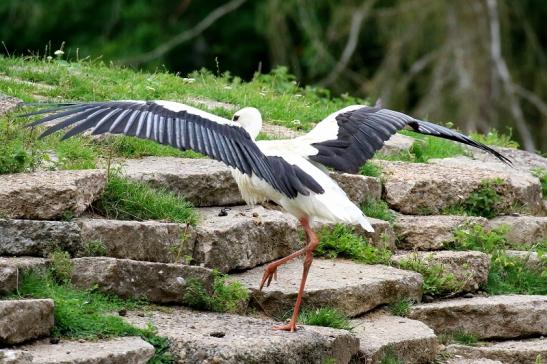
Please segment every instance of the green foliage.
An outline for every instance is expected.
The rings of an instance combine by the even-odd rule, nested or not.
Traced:
[[[87,169],[93,169],[98,167],[96,162],[99,154],[99,152],[90,140],[86,138],[76,137],[77,138],[72,138],[57,144],[55,151],[59,159],[57,168],[66,170]]]
[[[542,191],[543,199],[547,199],[547,170],[542,168],[535,168],[533,169],[532,170],[532,174],[537,177],[538,177],[542,186]]]
[[[403,362],[399,359],[395,353],[395,352],[390,346],[385,352],[380,361],[380,364],[403,364]]]
[[[388,204],[383,200],[369,199],[361,205],[361,209],[366,216],[383,220],[393,223],[395,218],[394,214],[390,210]]]
[[[155,189],[143,183],[133,182],[116,174],[112,174],[109,178],[104,192],[100,199],[94,203],[93,208],[100,214],[108,218],[131,220],[162,220],[180,223],[187,223],[194,224],[196,221],[196,215],[190,204],[169,191],[162,189]]]
[[[86,256],[106,256],[107,254],[107,248],[103,242],[99,240],[91,240],[86,243],[84,247],[84,252]]]
[[[500,195],[496,189],[505,182],[501,179],[486,179],[481,182],[478,188],[471,193],[466,200],[443,211],[444,214],[452,214],[476,216],[481,216],[487,218],[492,218],[497,216],[502,212],[498,206],[501,199]]]
[[[49,271],[51,272],[51,276],[59,283],[70,283],[74,268],[69,253],[65,251],[56,250],[48,255],[49,263]]]
[[[515,149],[519,147],[519,143],[513,140],[512,139],[512,129],[509,129],[509,134],[504,134],[495,129],[491,129],[487,134],[473,133],[470,134],[471,138],[478,142],[488,145],[510,148],[514,148]]]
[[[391,256],[390,250],[378,248],[371,246],[365,238],[354,234],[352,229],[340,224],[336,224],[331,230],[327,227],[322,228],[319,234],[320,238],[320,243],[314,252],[316,256],[325,256],[329,258],[343,257],[355,260],[363,263],[372,264],[388,264]]]
[[[300,323],[308,325],[330,327],[334,328],[339,329],[351,330],[352,328],[346,316],[339,312],[335,309],[331,308],[320,308],[322,309],[310,310],[305,310],[300,313],[298,320]]]
[[[423,275],[423,289],[425,294],[440,296],[450,294],[459,291],[463,282],[459,282],[452,273],[446,272],[442,264],[437,264],[432,262],[432,255],[422,258],[416,254],[408,258],[402,259],[398,264],[400,268],[417,272]]]
[[[546,271],[541,272],[533,269],[526,265],[526,260],[521,258],[508,256],[506,250],[508,244],[505,234],[507,231],[507,227],[501,227],[488,231],[478,224],[465,227],[456,230],[454,234],[455,240],[454,244],[456,249],[469,250],[477,250],[482,251],[491,255],[491,262],[486,291],[491,294],[503,294],[507,293],[528,294],[547,294],[547,286]],[[543,252],[539,250],[538,255],[542,256]],[[541,248],[541,244],[534,247]]]
[[[410,309],[414,302],[411,299],[407,298],[402,298],[389,305],[390,312],[394,315],[399,316],[406,317],[410,311]]]
[[[360,169],[360,174],[364,176],[379,177],[380,177],[381,173],[381,167],[377,165],[370,161],[367,161]]]
[[[478,340],[477,336],[472,333],[466,331],[462,329],[460,329],[451,334],[453,341],[454,341],[460,344],[471,346],[473,346],[477,344]]]
[[[102,145],[111,149],[114,156],[128,158],[140,158],[146,156],[166,156],[188,158],[198,158],[203,157],[201,154],[190,150],[184,151],[178,149],[167,145],[163,145],[153,141],[141,139],[135,137],[121,136],[117,136],[115,137],[111,137],[102,142]]]
[[[22,130],[16,126],[8,119],[0,118],[0,174],[18,173],[31,170],[40,162],[42,155],[29,143],[30,137],[28,131]]]
[[[227,276],[216,271],[211,294],[205,287],[202,281],[198,279],[188,279],[183,297],[184,304],[197,309],[218,312],[238,312],[242,311],[249,296],[248,290],[238,281],[227,282]]]

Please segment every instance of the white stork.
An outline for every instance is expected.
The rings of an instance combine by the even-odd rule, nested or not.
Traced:
[[[32,127],[51,121],[55,123],[41,134],[41,138],[66,127],[73,126],[62,138],[65,139],[87,130],[94,134],[113,133],[148,139],[184,150],[191,149],[223,162],[229,166],[245,201],[251,205],[269,200],[274,202],[299,219],[307,237],[306,247],[268,265],[259,286],[269,285],[279,266],[300,255],[305,255],[303,273],[290,324],[273,327],[278,330],[295,331],[306,280],[318,239],[311,227],[313,221],[354,224],[360,224],[367,232],[374,230],[360,209],[349,200],[345,193],[326,173],[326,167],[342,172],[355,173],[393,134],[407,126],[419,133],[448,139],[476,147],[491,153],[504,162],[510,164],[509,159],[487,146],[474,141],[462,134],[445,127],[416,119],[402,113],[379,107],[369,107],[361,105],[350,106],[331,114],[307,134],[290,140],[255,141],[262,127],[262,116],[256,108],[247,107],[235,112],[232,121],[180,103],[166,101],[110,101],[58,105],[54,108],[23,115],[51,114],[27,125]]]

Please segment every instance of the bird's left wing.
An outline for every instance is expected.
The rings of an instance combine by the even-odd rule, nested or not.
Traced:
[[[265,156],[243,128],[235,122],[180,103],[165,101],[129,101],[96,102],[76,104],[68,104],[23,115],[25,116],[51,114],[27,125],[32,127],[49,122],[54,123],[39,136],[44,137],[64,128],[71,127],[62,138],[65,139],[88,130],[93,134],[101,134],[105,133],[122,134],[152,140],[184,150],[191,149],[223,162],[245,174],[255,175],[270,184],[273,188],[292,199],[299,194],[308,195],[310,191],[322,194],[323,190],[319,184],[297,166],[292,165],[281,159]]]
[[[309,133],[291,140],[281,141],[274,141],[284,143],[290,148],[310,160],[342,172],[356,173],[363,164],[374,155],[393,134],[407,126],[412,128],[415,132],[455,141],[481,149],[492,154],[505,163],[510,164],[510,160],[495,150],[481,143],[474,141],[465,135],[445,127],[425,121],[419,120],[402,113],[380,107],[369,107],[361,105],[353,105],[333,113],[319,123]]]

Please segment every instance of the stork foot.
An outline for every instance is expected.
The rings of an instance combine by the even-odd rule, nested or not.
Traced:
[[[293,322],[291,319],[291,321],[289,324],[276,326],[273,327],[273,330],[286,331],[293,332],[297,331],[297,329],[296,322]]]
[[[260,284],[259,291],[261,291],[264,285],[265,283],[268,288],[273,278],[274,279],[277,280],[277,270],[278,266],[274,263],[272,263],[267,266],[265,270]]]

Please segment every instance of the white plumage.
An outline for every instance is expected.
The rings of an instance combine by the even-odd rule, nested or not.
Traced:
[[[72,126],[63,139],[88,130],[95,134],[109,133],[129,135],[152,140],[182,149],[191,149],[223,162],[232,168],[233,175],[246,202],[253,205],[267,200],[275,202],[288,212],[298,218],[306,233],[308,246],[268,265],[260,284],[260,289],[274,277],[279,266],[300,255],[305,255],[303,274],[292,318],[289,324],[275,328],[294,332],[308,272],[312,261],[312,254],[319,242],[310,224],[314,221],[333,223],[359,224],[366,230],[372,232],[372,227],[360,209],[350,201],[345,193],[328,174],[328,168],[343,172],[356,173],[361,165],[380,149],[385,141],[398,130],[408,126],[420,133],[453,140],[479,148],[491,153],[506,163],[511,163],[508,159],[489,147],[477,142],[458,132],[387,109],[357,105],[349,106],[328,116],[306,135],[290,140],[255,141],[262,127],[262,116],[256,108],[247,107],[235,113],[233,119],[229,120],[183,104],[169,101],[138,101],[126,100],[120,101],[70,104],[25,115],[51,114],[28,125],[35,126],[51,121],[57,122],[45,131],[42,136]]]

